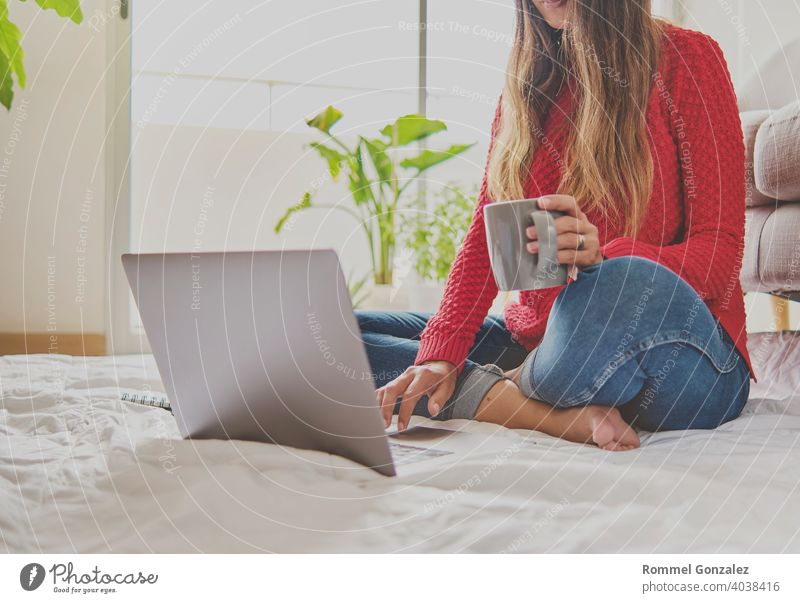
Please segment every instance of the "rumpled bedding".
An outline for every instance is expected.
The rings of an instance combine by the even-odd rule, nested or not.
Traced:
[[[436,466],[391,479],[352,464],[344,469],[327,454],[252,442],[181,440],[170,412],[122,400],[125,394],[152,395],[164,392],[151,356],[85,358],[49,355],[0,357],[0,551],[20,553],[123,552],[686,552],[800,552],[800,339],[791,333],[751,335],[750,347],[759,379],[742,416],[716,430],[643,434],[643,447],[630,453],[610,453],[535,433],[464,421],[448,421],[446,428],[474,432],[493,439],[503,451],[475,454],[444,471]]]

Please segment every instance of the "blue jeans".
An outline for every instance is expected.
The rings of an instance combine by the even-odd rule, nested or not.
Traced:
[[[512,339],[500,317],[489,317],[479,331],[459,380],[463,382],[480,364],[493,363],[506,370],[522,365],[519,388],[527,396],[561,409],[592,404],[617,407],[626,421],[643,430],[710,429],[738,417],[749,395],[749,371],[736,346],[694,290],[672,271],[652,261],[635,257],[610,259],[580,272],[577,279],[565,287],[555,300],[542,342],[530,353]],[[357,316],[377,387],[384,385],[414,363],[420,335],[430,315],[358,311]],[[458,386],[454,395],[438,418],[449,418],[458,403]],[[414,413],[427,416],[427,399],[422,397]]]

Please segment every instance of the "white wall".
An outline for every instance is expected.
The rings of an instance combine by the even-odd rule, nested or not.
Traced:
[[[298,202],[311,181],[320,181],[319,201],[338,203],[347,195],[345,186],[330,184],[324,163],[305,147],[314,135],[216,128],[180,127],[154,124],[138,132],[131,178],[139,184],[132,210],[131,247],[143,251],[194,251],[307,247],[312,246],[334,248],[352,260],[361,271],[368,270],[367,245],[354,219],[344,213],[321,209],[299,214],[287,224],[280,236],[273,233],[274,226],[287,207]]]
[[[800,3],[796,0],[678,0],[680,18],[685,26],[701,30],[715,38],[720,44],[725,54],[736,86],[741,87],[763,61],[789,42],[800,38]]]
[[[82,6],[87,19],[81,27],[59,17],[52,11],[42,12],[34,2],[9,3],[10,14],[22,31],[28,80],[27,89],[17,92],[10,114],[0,107],[0,252],[3,262],[0,292],[0,331],[102,332],[104,328],[104,171],[103,142],[105,127],[104,101],[105,35],[100,27],[91,28],[87,20],[107,3],[102,0],[84,0]]]
[[[350,145],[358,134],[374,138],[382,127],[399,116],[418,111],[418,7],[415,1],[377,0],[364,6],[316,0],[310,2],[234,0],[189,13],[178,4],[141,0],[133,13],[132,161],[131,178],[132,250],[184,249],[209,250],[238,248],[333,247],[339,252],[346,273],[359,277],[369,271],[368,245],[356,221],[346,215],[319,210],[299,214],[279,236],[272,231],[277,219],[308,190],[315,190],[315,202],[351,204],[345,186],[328,182],[326,164],[306,145],[321,137],[306,126],[303,120],[332,103],[346,115],[334,132]],[[428,191],[455,180],[469,190],[482,179],[491,121],[502,86],[513,25],[513,7],[476,0],[439,0],[428,7],[428,115],[445,120],[450,130],[426,141],[431,148],[446,148],[450,144],[476,143],[472,150],[427,174]],[[404,273],[399,264],[394,276]]]

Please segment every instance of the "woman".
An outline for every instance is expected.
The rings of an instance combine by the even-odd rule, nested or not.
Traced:
[[[387,425],[397,411],[399,429],[406,429],[412,413],[444,419],[466,418],[539,431],[610,450],[628,450],[640,444],[635,430],[711,429],[738,416],[748,396],[751,371],[747,349],[743,297],[738,278],[742,252],[744,221],[744,152],[736,100],[722,53],[712,38],[652,19],[649,0],[516,0],[517,24],[506,84],[493,126],[487,169],[471,228],[452,268],[443,301],[435,316],[362,312],[358,315]],[[487,253],[482,206],[488,202],[540,197],[540,208],[567,212],[557,220],[559,262],[572,265],[574,278],[565,286],[521,293],[519,302],[507,307],[504,319],[485,317],[497,292]],[[537,251],[536,229],[530,228],[528,250]]]

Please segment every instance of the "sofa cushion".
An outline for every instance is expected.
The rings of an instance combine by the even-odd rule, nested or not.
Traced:
[[[764,291],[760,276],[758,255],[763,228],[774,208],[766,206],[747,208],[745,212],[745,230],[744,249],[740,277],[742,287],[745,292],[758,291]]]
[[[800,101],[796,101],[778,110],[765,120],[757,132],[754,151],[755,173],[756,188],[764,195],[783,201],[800,201]]]
[[[740,277],[743,289],[747,291],[771,292],[800,290],[800,239],[797,234],[800,230],[800,204],[789,203],[750,208],[746,209],[746,231],[744,255]]]
[[[774,199],[761,193],[757,188],[755,183],[754,162],[754,151],[756,136],[762,124],[771,116],[773,112],[769,110],[758,110],[740,113],[745,147],[745,175],[746,207],[752,207],[770,204],[774,204]]]

